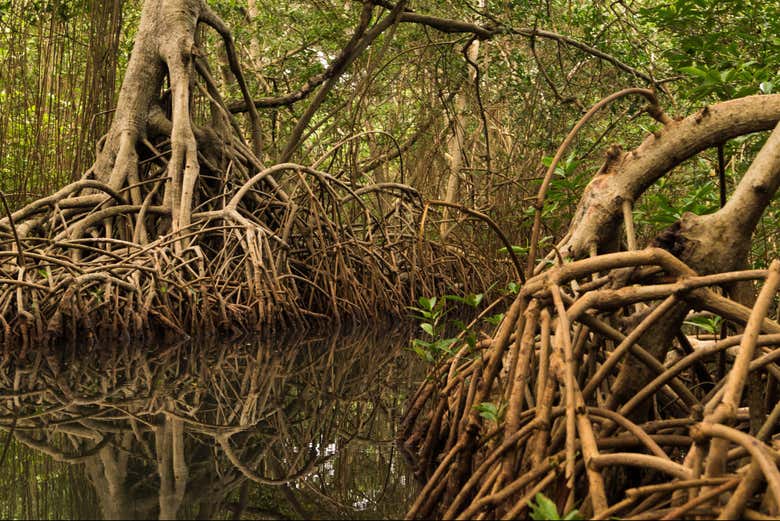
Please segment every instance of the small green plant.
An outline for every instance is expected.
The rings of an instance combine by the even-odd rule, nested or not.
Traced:
[[[530,518],[533,520],[565,520],[569,521],[582,520],[583,518],[577,509],[572,510],[563,516],[560,515],[554,502],[542,493],[537,493],[533,500],[529,502],[530,512]]]
[[[440,339],[444,326],[443,319],[447,312],[445,299],[440,300],[435,297],[419,297],[418,302],[419,307],[408,307],[417,314],[413,316],[420,321],[420,327],[427,335],[426,340],[417,338],[412,341],[412,350],[427,362],[434,362],[442,352],[451,354],[451,349],[456,340],[455,338]]]
[[[684,323],[702,330],[708,333],[714,334],[720,331],[720,327],[722,322],[722,318],[718,316],[706,316],[702,317],[695,317],[685,321]]]
[[[490,402],[483,402],[473,407],[478,411],[479,415],[489,421],[493,421],[497,426],[503,418],[506,407],[506,403],[500,403],[497,405]]]
[[[451,356],[453,353],[452,349],[458,338],[443,338],[447,323],[444,318],[451,309],[447,303],[456,302],[475,308],[481,304],[484,298],[484,294],[469,294],[463,297],[455,295],[446,295],[439,299],[435,297],[419,297],[418,302],[418,307],[412,306],[408,308],[415,313],[412,317],[420,321],[420,328],[427,334],[424,339],[417,338],[412,341],[411,349],[419,356],[428,362],[433,363],[442,355]],[[476,344],[476,335],[459,319],[452,322],[464,334],[466,342],[473,348]]]

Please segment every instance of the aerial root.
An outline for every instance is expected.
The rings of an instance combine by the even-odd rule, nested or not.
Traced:
[[[551,268],[527,281],[487,346],[463,347],[459,355],[439,364],[410,403],[398,441],[425,487],[407,517],[477,518],[487,516],[505,519],[528,516],[531,501],[539,491],[553,499],[563,514],[577,507],[585,518],[684,518],[693,515],[739,517],[746,514],[778,516],[780,503],[780,444],[776,438],[780,417],[774,390],[760,403],[746,401],[746,388],[754,384],[772,390],[780,378],[780,325],[769,316],[780,285],[780,260],[767,269],[699,276],[665,250],[652,249],[603,255]],[[742,333],[729,336],[692,336],[686,325],[678,347],[660,362],[638,343],[682,302],[713,323],[726,320]],[[750,310],[708,288],[734,280],[764,281],[756,305]],[[636,392],[622,392],[617,374],[628,371],[638,381]],[[713,368],[720,352],[734,360],[730,370],[720,379]],[[632,364],[641,366],[652,377],[630,372]],[[627,335],[613,325],[634,324]],[[642,319],[625,322],[633,311]]]
[[[406,306],[420,295],[477,292],[512,268],[489,261],[492,252],[472,251],[468,232],[455,231],[445,244],[427,232],[439,223],[429,217],[419,192],[403,183],[371,183],[370,172],[343,155],[343,146],[370,134],[360,133],[340,141],[309,166],[287,162],[265,166],[258,115],[246,83],[229,28],[203,0],[185,0],[179,3],[146,1],[110,129],[101,141],[95,162],[83,178],[50,195],[0,217],[0,340],[7,347],[63,338],[81,339],[106,335],[132,337],[160,327],[178,334],[248,331],[325,318],[340,323],[408,314]],[[249,121],[241,122],[229,109],[195,36],[200,23],[217,31],[249,115]],[[374,4],[366,4],[356,33],[336,67],[346,67],[368,43],[390,25],[403,8],[403,1],[379,25],[369,28]],[[291,158],[300,146],[300,134],[312,114],[302,118],[280,157]],[[398,158],[403,181],[402,148],[396,144],[398,154],[367,158],[371,168]],[[492,227],[509,245],[505,235],[482,213],[470,211]],[[158,30],[161,17],[167,20],[165,35]],[[307,114],[317,109],[318,102],[310,105]],[[245,122],[252,138],[244,138]]]
[[[161,180],[154,177],[166,168],[160,159],[147,165],[146,181],[141,180],[142,205],[128,204],[125,198],[130,187],[116,191],[98,181],[85,179],[69,185],[52,196],[33,202],[0,220],[0,337],[7,351],[20,343],[26,348],[31,342],[94,337],[134,337],[162,327],[178,334],[249,331],[325,318],[349,321],[407,314],[405,306],[418,295],[444,293],[463,280],[481,284],[477,266],[454,250],[417,237],[422,206],[418,193],[406,185],[354,186],[326,172],[290,163],[270,167],[238,183],[201,179],[190,224],[176,232],[153,233],[170,228],[171,216],[162,199]],[[282,184],[290,196],[278,197]],[[274,178],[272,193],[267,192],[269,179]]]

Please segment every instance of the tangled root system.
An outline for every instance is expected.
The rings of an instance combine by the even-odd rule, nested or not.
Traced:
[[[191,224],[175,233],[165,233],[152,240],[139,240],[139,230],[163,227],[169,217],[163,207],[152,204],[161,179],[143,185],[145,203],[139,206],[126,202],[127,191],[114,192],[96,180],[81,180],[19,210],[0,223],[3,239],[0,254],[0,334],[7,348],[15,343],[95,336],[136,336],[160,325],[179,333],[253,330],[274,323],[284,329],[284,319],[299,322],[328,318],[338,321],[402,314],[415,293],[436,293],[461,281],[475,280],[476,266],[455,247],[444,248],[418,237],[422,205],[417,191],[403,185],[355,186],[320,170],[293,164],[283,164],[265,169],[250,179],[214,179],[201,184],[203,204],[194,212]],[[293,194],[285,202],[258,189],[261,181],[272,175]]]
[[[408,514],[409,518],[527,518],[529,504],[540,491],[553,500],[561,513],[577,508],[585,518],[664,519],[699,517],[728,519],[777,517],[780,503],[780,448],[775,434],[780,416],[776,384],[780,371],[775,363],[780,353],[780,324],[768,317],[780,284],[780,262],[775,261],[768,270],[752,270],[700,276],[665,250],[653,249],[602,255],[548,269],[527,282],[495,333],[472,348],[464,342],[458,354],[436,368],[411,401],[399,440],[425,486]],[[658,361],[637,342],[665,326],[661,323],[681,304],[732,324],[734,334],[701,339],[677,332],[675,347],[665,361]],[[752,310],[719,294],[716,285],[750,280],[764,283]]]
[[[312,114],[302,119],[275,165],[266,165],[258,115],[247,88],[229,28],[204,0],[147,0],[145,4],[109,133],[99,142],[96,162],[83,178],[12,213],[7,203],[0,224],[0,336],[6,347],[61,338],[83,339],[87,336],[135,336],[159,326],[177,334],[258,329],[270,324],[283,329],[286,321],[331,320],[338,322],[402,314],[417,293],[439,293],[461,281],[482,285],[477,267],[452,240],[447,248],[427,240],[425,210],[419,193],[404,184],[369,182],[360,167],[337,159],[341,146],[361,136],[349,137],[307,165],[287,162],[301,146],[301,134]],[[224,43],[226,59],[249,114],[243,125],[229,109],[210,70],[197,27],[213,28]],[[341,71],[381,30],[366,31],[373,5],[367,4],[354,38],[336,64]],[[394,19],[384,17],[384,28]]]

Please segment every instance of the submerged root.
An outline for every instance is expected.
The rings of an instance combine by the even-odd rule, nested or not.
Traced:
[[[780,286],[780,262],[776,260],[768,270],[752,270],[700,276],[665,250],[652,249],[603,255],[553,268],[528,280],[490,341],[471,347],[465,344],[459,354],[439,366],[411,400],[398,441],[425,486],[408,514],[408,518],[526,518],[536,493],[545,493],[564,514],[577,507],[585,518],[659,518],[777,516],[780,499],[777,386],[780,370],[775,363],[780,353],[780,325],[768,315]],[[638,343],[681,304],[732,324],[739,334],[704,340],[679,332],[675,347],[665,361],[658,361]],[[752,310],[718,294],[712,287],[737,281],[763,281],[763,288]],[[653,377],[638,383],[638,392],[623,392],[626,369],[638,364]],[[718,375],[718,356],[733,359],[729,370]],[[487,403],[498,415],[485,414]]]

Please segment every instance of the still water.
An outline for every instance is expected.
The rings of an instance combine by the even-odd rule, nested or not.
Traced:
[[[420,381],[424,369],[405,348],[409,343],[408,332],[386,332],[381,335],[328,335],[302,340],[246,340],[197,345],[187,341],[168,346],[64,348],[28,353],[22,361],[5,355],[0,362],[0,518],[70,519],[74,518],[373,519],[402,517],[418,489],[393,441],[404,401]]]

